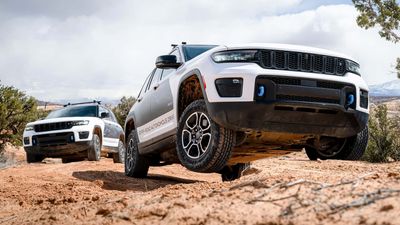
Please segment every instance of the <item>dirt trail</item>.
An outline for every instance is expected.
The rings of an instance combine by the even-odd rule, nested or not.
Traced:
[[[48,160],[40,164],[27,164],[22,162],[24,155],[21,149],[15,152],[18,165],[0,170],[0,224],[222,224],[400,224],[400,163],[372,164],[361,162],[327,161],[308,162],[303,152],[277,158],[261,160],[254,163],[249,174],[236,181],[221,183],[219,174],[205,174],[193,173],[177,165],[155,168],[151,168],[147,179],[139,179],[129,178],[124,175],[122,164],[113,164],[112,160],[103,158],[100,162],[79,162],[63,164],[58,160]]]

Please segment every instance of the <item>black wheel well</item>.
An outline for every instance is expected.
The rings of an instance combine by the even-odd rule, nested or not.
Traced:
[[[94,129],[93,133],[98,135],[100,139],[100,140],[101,145],[103,140],[101,128],[99,126],[95,126]]]
[[[126,123],[125,131],[125,135],[124,140],[128,140],[128,137],[132,130],[135,130],[135,126],[134,121],[135,120],[131,119]]]
[[[195,100],[204,99],[204,97],[201,84],[199,79],[197,75],[194,74],[185,79],[181,84],[179,88],[178,97],[178,118],[181,118],[180,117],[187,106]]]
[[[121,133],[119,139],[120,140],[124,143],[125,143],[125,138],[124,134]]]

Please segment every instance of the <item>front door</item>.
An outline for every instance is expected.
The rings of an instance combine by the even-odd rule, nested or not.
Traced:
[[[119,137],[121,133],[117,130],[117,126],[118,124],[114,121],[113,120],[111,113],[109,110],[101,106],[99,106],[99,116],[103,121],[105,125],[103,133],[103,143],[102,141],[103,146],[110,147],[114,147],[114,148],[118,147]]]

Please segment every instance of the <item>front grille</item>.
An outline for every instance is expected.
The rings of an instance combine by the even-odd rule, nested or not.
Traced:
[[[59,122],[53,123],[39,124],[34,126],[35,133],[36,132],[43,132],[48,131],[61,130],[70,129],[74,126],[73,125],[71,121],[68,121],[64,122]]]
[[[55,146],[65,145],[69,143],[74,142],[74,136],[73,132],[65,132],[63,133],[59,133],[40,135],[36,135],[32,137],[34,145],[36,145],[40,147],[44,147]]]
[[[293,85],[298,86],[302,85],[302,79],[294,78],[273,77],[268,78],[268,79],[272,81],[276,84]],[[309,81],[314,81],[316,87],[334,89],[340,89],[344,88],[347,84],[343,83],[326,81],[312,80]]]
[[[277,95],[276,98],[277,100],[292,101],[311,102],[321,103],[340,104],[340,100],[338,99],[316,98],[318,97],[297,96],[285,95]]]
[[[345,74],[346,70],[345,59],[337,57],[328,56],[316,54],[303,53],[287,51],[269,50],[260,50],[260,66],[264,68],[271,69],[284,70],[297,71],[310,72],[333,75],[342,76]]]
[[[355,109],[355,103],[347,106],[347,97],[351,94],[355,95],[356,91],[355,86],[351,84],[332,81],[312,79],[304,79],[292,77],[282,77],[258,76],[256,79],[254,99],[259,102],[273,102],[277,101],[282,102],[316,103],[329,104],[334,104],[339,106],[348,107]],[[257,92],[262,86],[266,94],[261,95]]]

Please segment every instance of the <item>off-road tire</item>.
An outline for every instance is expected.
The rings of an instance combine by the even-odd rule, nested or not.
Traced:
[[[212,120],[207,111],[205,101],[203,100],[196,100],[187,106],[179,120],[177,131],[177,154],[179,159],[183,166],[184,166],[190,170],[198,172],[219,172],[224,168],[230,158],[232,149],[235,144],[235,132],[219,125]],[[202,151],[197,158],[190,157],[191,145],[187,145],[189,150],[185,152],[184,143],[184,133],[185,125],[189,118],[195,113],[199,113],[198,122],[200,128],[201,117],[208,119],[209,123],[209,128],[203,131],[207,130],[210,140],[204,152],[200,149],[199,144],[196,145],[199,152]]]
[[[147,176],[149,168],[149,162],[146,156],[140,155],[139,152],[138,143],[138,139],[137,134],[135,130],[132,130],[128,137],[126,146],[125,157],[125,174],[128,176],[138,178],[143,178]]]
[[[34,154],[30,153],[26,153],[26,157],[27,163],[35,163],[42,162],[42,161],[45,157],[42,155]]]
[[[250,163],[241,163],[231,166],[226,166],[220,171],[221,175],[222,181],[232,181],[238,179],[242,176],[243,172],[250,167]]]
[[[112,153],[113,157],[113,162],[116,163],[124,163],[125,161],[125,146],[122,140],[119,140],[118,149],[118,153]]]
[[[307,147],[305,149],[307,155],[310,160],[315,160],[320,159],[324,160],[328,159],[349,160],[360,160],[363,155],[366,149],[368,143],[368,139],[369,135],[368,126],[366,126],[363,130],[356,135],[347,139],[343,148],[339,153],[332,157],[327,157],[320,154],[317,150],[313,148]]]
[[[100,137],[97,135],[99,134],[93,134],[92,142],[88,150],[88,160],[91,161],[99,161],[101,157],[101,144]]]

